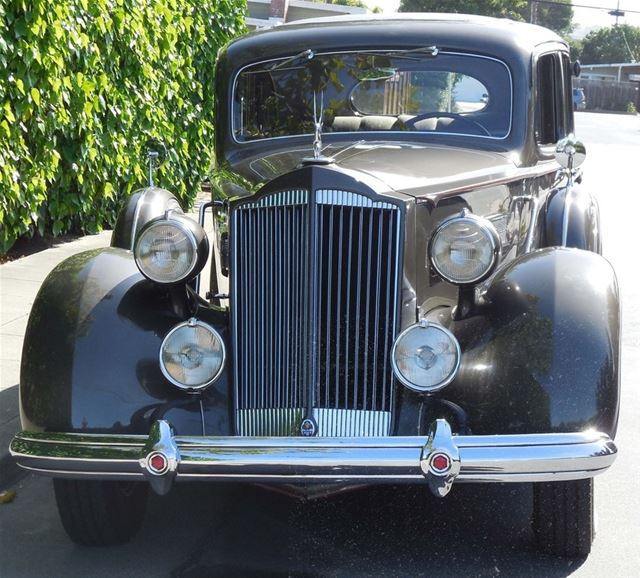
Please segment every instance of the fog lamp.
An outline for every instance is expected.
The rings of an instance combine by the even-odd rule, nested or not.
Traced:
[[[392,350],[392,364],[395,376],[407,387],[415,391],[424,392],[432,392],[440,390],[452,381],[455,376],[459,366],[461,353],[458,342],[451,332],[439,324],[422,319],[419,323],[408,328],[397,337]]]
[[[217,331],[207,324],[193,318],[186,322],[179,324],[170,331],[162,342],[160,353],[160,364],[162,372],[168,380],[179,388],[194,391],[204,389],[215,381],[222,371],[226,354],[224,344],[221,337]]]

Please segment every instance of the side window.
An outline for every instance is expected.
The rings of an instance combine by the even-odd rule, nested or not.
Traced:
[[[553,144],[573,131],[572,96],[570,69],[570,62],[567,55],[554,52],[540,56],[537,63],[537,86],[538,98],[536,114],[536,137],[538,144],[547,145]]]

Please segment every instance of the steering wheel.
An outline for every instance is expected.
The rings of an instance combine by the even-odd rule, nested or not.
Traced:
[[[457,113],[447,112],[430,112],[428,113],[420,114],[404,122],[404,124],[407,128],[415,130],[415,124],[423,120],[431,118],[448,118],[465,123],[469,126],[474,129],[474,134],[478,133],[487,136],[491,136],[488,130],[480,123],[472,119]]]

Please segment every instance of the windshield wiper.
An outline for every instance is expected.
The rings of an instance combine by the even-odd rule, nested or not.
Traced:
[[[420,47],[412,49],[393,49],[382,51],[377,51],[373,52],[363,51],[363,54],[388,57],[404,58],[414,60],[420,60],[418,57],[427,56],[436,57],[439,53],[439,49],[434,45],[432,46]]]
[[[308,49],[301,52],[274,65],[267,70],[274,71],[289,65],[300,60],[307,61],[312,60],[315,56],[314,50]]]

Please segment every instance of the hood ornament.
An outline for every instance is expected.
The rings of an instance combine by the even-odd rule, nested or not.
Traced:
[[[330,164],[334,162],[334,158],[322,156],[322,150],[323,146],[322,141],[322,136],[324,109],[324,92],[320,92],[320,102],[318,108],[318,95],[316,91],[313,92],[313,118],[314,130],[313,153],[313,157],[307,157],[302,160],[302,165],[317,164]]]
[[[314,109],[313,113],[314,115],[314,123],[315,133],[313,147],[314,159],[318,159],[321,157],[322,145],[323,113],[324,115],[324,92],[320,92],[320,110],[318,115],[317,110],[317,94],[314,90],[314,103],[313,101]]]

